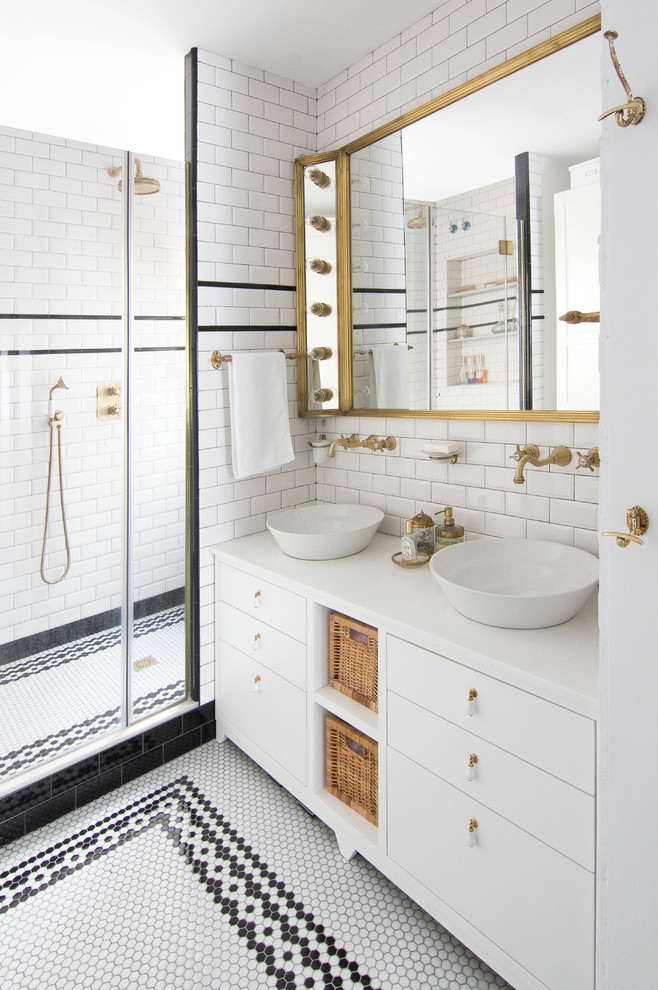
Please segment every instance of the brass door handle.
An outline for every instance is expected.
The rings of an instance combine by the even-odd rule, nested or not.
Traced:
[[[626,511],[626,521],[628,529],[628,533],[624,533],[613,531],[606,531],[601,534],[604,536],[611,536],[616,538],[617,545],[621,548],[626,548],[632,542],[644,547],[644,541],[638,538],[647,532],[649,525],[649,520],[648,515],[642,507],[638,506],[634,506]]]
[[[477,830],[479,826],[477,821],[475,818],[471,818],[469,822],[468,830],[467,835],[467,845],[470,847],[474,847],[477,843]]]

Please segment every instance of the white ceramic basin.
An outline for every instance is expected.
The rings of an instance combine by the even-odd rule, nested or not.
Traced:
[[[433,556],[430,562],[430,569],[452,605],[465,616],[485,624],[506,628],[540,628],[559,624],[572,618],[583,605],[598,582],[598,559],[585,551],[550,541],[511,539],[487,539],[473,541],[442,549]]]
[[[292,557],[315,560],[332,559],[351,555],[360,552],[370,543],[385,514],[379,509],[371,506],[348,504],[323,504],[302,506],[281,510],[271,514],[267,520],[267,526],[282,551]]]

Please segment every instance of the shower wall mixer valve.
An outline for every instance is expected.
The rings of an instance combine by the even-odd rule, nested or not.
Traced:
[[[100,383],[97,388],[97,417],[101,422],[119,420],[121,415],[121,383],[118,381]]]

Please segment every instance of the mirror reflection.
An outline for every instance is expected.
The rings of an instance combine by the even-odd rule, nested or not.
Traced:
[[[600,130],[599,37],[597,33],[350,154],[353,316],[353,404],[356,409],[444,410],[598,410],[598,323],[571,324],[558,319],[568,311],[598,312],[598,243],[600,212],[598,161]]]

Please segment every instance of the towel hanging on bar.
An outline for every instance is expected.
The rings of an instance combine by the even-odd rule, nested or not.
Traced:
[[[286,361],[281,352],[244,352],[234,354],[229,367],[229,397],[231,424],[232,462],[234,477],[240,479],[272,471],[294,460],[288,412]]]

